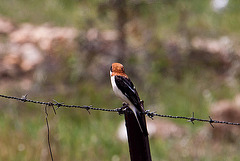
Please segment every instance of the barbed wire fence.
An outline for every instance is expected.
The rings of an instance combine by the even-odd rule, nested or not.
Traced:
[[[27,102],[37,104],[45,105],[45,111],[46,117],[45,117],[47,129],[47,135],[49,150],[50,156],[52,161],[54,160],[51,148],[50,139],[50,130],[48,120],[48,108],[46,107],[51,107],[55,115],[57,110],[61,107],[68,108],[74,108],[85,109],[90,115],[90,110],[95,111],[115,112],[119,114],[120,115],[127,111],[125,109],[128,107],[127,104],[123,104],[123,106],[119,108],[115,108],[111,109],[107,108],[102,108],[94,107],[91,105],[87,106],[73,105],[69,105],[62,103],[60,103],[55,100],[52,101],[54,102],[48,102],[38,101],[32,100],[27,98],[28,95],[27,94],[21,97],[22,98],[18,97],[10,96],[0,94],[0,97],[8,99],[15,100],[23,102]],[[151,112],[150,110],[145,110],[144,114],[150,118],[152,119],[155,117],[162,117],[176,119],[184,119],[194,124],[194,121],[205,122],[207,122],[214,128],[213,124],[221,124],[234,125],[239,126],[240,124],[240,123],[237,123],[225,121],[214,120],[209,116],[208,115],[209,119],[205,119],[195,118],[194,113],[193,111],[192,116],[192,117],[179,116],[175,116],[169,115],[159,114],[155,112]],[[128,111],[126,112],[130,112],[132,111]]]

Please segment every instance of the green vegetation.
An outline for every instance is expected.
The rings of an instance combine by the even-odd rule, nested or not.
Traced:
[[[152,40],[145,45],[146,55],[133,55],[126,58],[126,69],[145,103],[146,108],[154,106],[151,110],[164,114],[184,116],[191,116],[194,111],[195,116],[201,118],[208,118],[210,105],[215,102],[224,99],[232,99],[239,91],[239,81],[233,86],[228,85],[221,74],[203,65],[193,64],[184,65],[181,69],[181,79],[177,79],[170,64],[167,60],[162,42],[173,36],[183,36],[187,37],[202,36],[218,37],[225,35],[231,35],[238,36],[240,32],[239,9],[240,1],[230,1],[224,13],[214,13],[209,5],[209,0],[195,0],[191,1],[185,0],[165,0],[158,2],[147,3],[143,1],[138,3],[128,2],[129,19],[138,18],[144,31],[150,30],[153,36]],[[116,134],[119,123],[124,120],[123,116],[113,113],[91,111],[90,116],[86,110],[59,108],[55,116],[49,107],[51,143],[55,160],[64,161],[82,160],[87,161],[122,161],[129,160],[128,145],[118,140]],[[87,74],[78,71],[82,56],[78,52],[60,58],[62,67],[55,73],[47,73],[46,80],[39,84],[34,82],[37,89],[33,88],[30,92],[14,86],[5,94],[17,96],[29,92],[29,98],[36,100],[50,101],[54,99],[65,104],[86,105],[92,105],[96,107],[112,108],[121,107],[121,102],[113,94],[108,76],[109,70],[104,71],[106,78],[99,80],[89,76],[83,77]],[[107,8],[104,13],[100,14],[98,8],[106,1],[94,0],[84,2],[75,0],[0,0],[0,14],[9,18],[18,24],[27,22],[39,25],[47,22],[58,26],[73,26],[84,32],[91,27],[95,27],[101,30],[115,28],[115,11]],[[44,108],[38,105],[7,100],[0,98],[0,161],[45,160],[50,160],[48,150]],[[213,143],[207,142],[202,144],[204,156],[193,150],[197,143],[194,137],[205,124],[201,123],[190,124],[182,120],[170,120],[179,125],[186,127],[191,133],[181,139],[167,139],[151,138],[150,142],[153,161],[164,160],[207,160],[211,161],[224,160],[240,160],[238,153],[240,148],[239,144],[219,144],[227,149],[216,152],[208,147]],[[131,38],[127,36],[127,42],[131,42]],[[158,120],[163,118],[154,118]]]

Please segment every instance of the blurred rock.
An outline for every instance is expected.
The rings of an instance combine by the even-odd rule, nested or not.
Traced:
[[[53,27],[49,25],[33,26],[35,25],[29,24],[22,24],[19,29],[16,30],[9,35],[10,40],[11,41],[9,42],[22,44],[27,43],[31,43],[35,44],[42,50],[47,52],[51,52],[55,51],[55,46],[65,47],[69,48],[74,47],[75,44],[74,41],[78,34],[77,30],[75,28],[65,27]]]
[[[98,39],[99,37],[99,32],[96,28],[92,28],[88,30],[86,34],[86,38],[88,41],[92,41]]]
[[[22,62],[21,61],[20,67],[21,67],[23,71],[29,71],[33,69],[36,65],[40,64],[43,60],[43,55],[37,47],[30,43],[25,43],[27,44],[23,44],[20,49]]]
[[[120,51],[119,40],[119,34],[117,30],[100,30],[96,28],[91,28],[79,36],[77,29],[69,27],[58,27],[45,24],[38,26],[27,23],[19,25],[19,27],[15,27],[8,19],[0,17],[0,33],[6,33],[7,39],[4,37],[4,42],[0,42],[0,60],[1,66],[0,75],[6,75],[12,70],[17,70],[10,75],[16,75],[19,71],[26,72],[35,70],[35,67],[50,55],[54,59],[59,56],[59,64],[63,63],[60,60],[68,60],[68,53],[79,53],[74,61],[82,68],[77,67],[77,77],[93,78],[99,81],[105,81],[107,75],[104,71],[109,70],[110,62],[118,61]],[[186,68],[197,63],[203,64],[220,72],[231,78],[229,82],[234,82],[234,78],[240,75],[240,54],[237,56],[237,50],[233,47],[233,43],[229,37],[222,37],[218,39],[205,38],[195,37],[191,41],[181,36],[175,36],[166,40],[154,41],[153,33],[141,26],[142,22],[137,19],[126,24],[126,32],[128,35],[128,44],[124,52],[127,60],[145,62],[145,64],[138,68],[144,70],[150,68],[152,63],[159,59],[159,71],[173,75],[179,80],[182,76]],[[161,53],[151,51],[147,44],[151,44],[155,48],[159,46]],[[136,71],[138,67],[134,68],[128,68],[128,72],[134,76],[141,72],[132,72],[131,69]],[[76,38],[80,39],[77,42]],[[165,52],[162,52],[162,47]],[[166,52],[166,55],[161,54]],[[231,56],[235,54],[234,58]]]
[[[103,40],[108,41],[113,41],[118,40],[118,32],[115,30],[106,30],[102,32],[101,35],[103,39]]]
[[[164,139],[175,138],[182,138],[187,132],[187,130],[185,128],[170,121],[156,120],[152,121],[151,120],[150,129],[151,127],[155,129],[154,132],[152,129],[152,137],[160,138],[166,140]]]
[[[14,24],[8,19],[1,16],[0,17],[0,34],[8,34],[14,30],[15,28]]]
[[[2,44],[3,48],[2,53],[3,53],[2,58],[0,61],[2,65],[1,68],[0,72],[0,76],[6,76],[13,77],[17,76],[22,73],[25,72],[31,71],[35,69],[35,67],[43,61],[43,55],[41,51],[33,44],[29,43],[22,44],[12,43],[8,43],[6,44]]]
[[[220,72],[223,72],[227,70],[231,67],[231,64],[233,52],[233,42],[227,37],[225,36],[218,39],[205,38],[201,38],[197,37],[192,39],[191,44],[192,48],[189,55],[190,61],[201,63],[213,68]]]
[[[1,44],[2,48],[1,51],[0,68],[0,76],[1,78],[6,77],[12,77],[10,78],[17,76],[19,73],[20,75],[20,68],[19,66],[21,62],[20,53],[18,51],[19,47],[20,46],[11,44],[5,43],[7,44]]]
[[[177,37],[173,38],[169,38],[169,40],[164,43],[164,47],[165,49],[169,67],[167,67],[171,70],[168,72],[173,74],[177,80],[180,80],[182,78],[183,68],[184,59],[183,54],[187,49],[186,41],[183,38]]]
[[[211,5],[214,11],[217,12],[221,11],[226,8],[229,2],[229,0],[212,0],[211,3]]]
[[[226,121],[231,122],[240,123],[240,108],[239,104],[240,100],[240,95],[237,95],[233,101],[229,100],[224,100],[213,104],[211,108],[211,115],[212,119],[222,121]],[[212,135],[212,139],[214,140],[221,141],[236,142],[237,140],[240,136],[240,130],[239,126],[226,125],[222,124],[221,125],[215,124],[214,123],[214,128],[209,127],[209,129]]]
[[[62,53],[66,55],[71,52],[68,51],[77,50],[77,43],[75,39],[79,35],[76,29],[69,27],[54,27],[46,24],[38,26],[33,25],[28,23],[20,25],[20,28],[15,28],[13,24],[8,20],[0,17],[0,33],[6,33],[7,37],[6,42],[0,43],[0,53],[1,57],[0,62],[0,77],[10,77],[23,76],[24,72],[34,71],[39,64],[46,58],[47,54],[56,54],[60,55]]]
[[[193,48],[197,50],[202,50],[212,54],[218,54],[222,56],[223,57],[228,58],[229,54],[233,53],[232,52],[232,48],[233,44],[229,38],[230,37],[224,36],[218,39],[202,38],[197,37],[193,39],[191,43]]]
[[[173,138],[182,138],[187,132],[186,128],[185,128],[174,123],[170,121],[166,121],[160,120],[155,119],[154,121],[147,121],[147,125],[149,136],[149,137],[166,140],[166,139]],[[127,141],[127,135],[126,131],[125,122],[122,122],[119,127],[117,133],[117,137],[122,141]]]
[[[84,72],[85,73],[81,72],[83,73],[85,78],[89,76],[90,77],[95,79],[99,81],[104,80],[108,75],[103,71],[109,70],[109,66],[112,64],[108,64],[105,62],[114,62],[118,54],[118,33],[114,30],[109,30],[101,31],[101,33],[98,29],[94,28],[90,28],[86,33],[87,34],[83,34],[79,37],[81,38],[80,43],[80,49],[83,53],[81,59],[84,60],[83,63],[85,67]]]
[[[82,49],[89,53],[97,53],[103,55],[116,55],[114,48],[116,48],[116,43],[118,36],[117,32],[113,30],[108,30],[101,32],[98,29],[94,28],[90,28],[85,35],[82,35],[83,38],[81,42],[80,41]]]

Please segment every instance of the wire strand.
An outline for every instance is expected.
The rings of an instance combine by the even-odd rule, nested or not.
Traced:
[[[44,105],[48,106],[52,106],[55,112],[56,112],[54,107],[58,107],[57,108],[56,110],[60,108],[60,107],[69,108],[78,108],[87,110],[88,112],[91,110],[99,111],[112,112],[116,112],[120,114],[122,114],[125,112],[126,112],[123,107],[126,107],[126,105],[120,108],[108,109],[110,108],[102,108],[94,107],[91,105],[87,106],[73,105],[69,105],[61,103],[58,102],[54,100],[55,103],[51,102],[47,102],[37,101],[29,99],[27,99],[27,95],[25,95],[21,98],[12,96],[8,96],[0,94],[0,97],[8,99],[11,99],[23,102],[29,102],[31,103]],[[160,114],[146,110],[145,113],[147,116],[153,119],[155,117],[162,117],[176,119],[183,119],[188,120],[188,121],[193,123],[194,125],[194,121],[205,122],[211,123],[209,124],[213,127],[215,127],[211,124],[215,123],[219,124],[236,125],[240,125],[240,123],[229,122],[227,121],[223,121],[213,120],[209,115],[209,119],[203,119],[195,118],[194,115],[194,111],[192,117],[176,116]]]

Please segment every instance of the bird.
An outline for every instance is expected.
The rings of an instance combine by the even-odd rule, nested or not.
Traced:
[[[111,82],[113,90],[116,96],[120,98],[123,101],[127,103],[129,108],[131,109],[134,114],[140,129],[144,136],[147,136],[148,134],[147,128],[145,122],[144,124],[143,117],[146,115],[142,114],[145,112],[142,106],[141,107],[141,102],[137,91],[135,87],[132,82],[127,75],[124,70],[124,66],[122,64],[118,63],[114,63],[111,65],[110,72]]]

